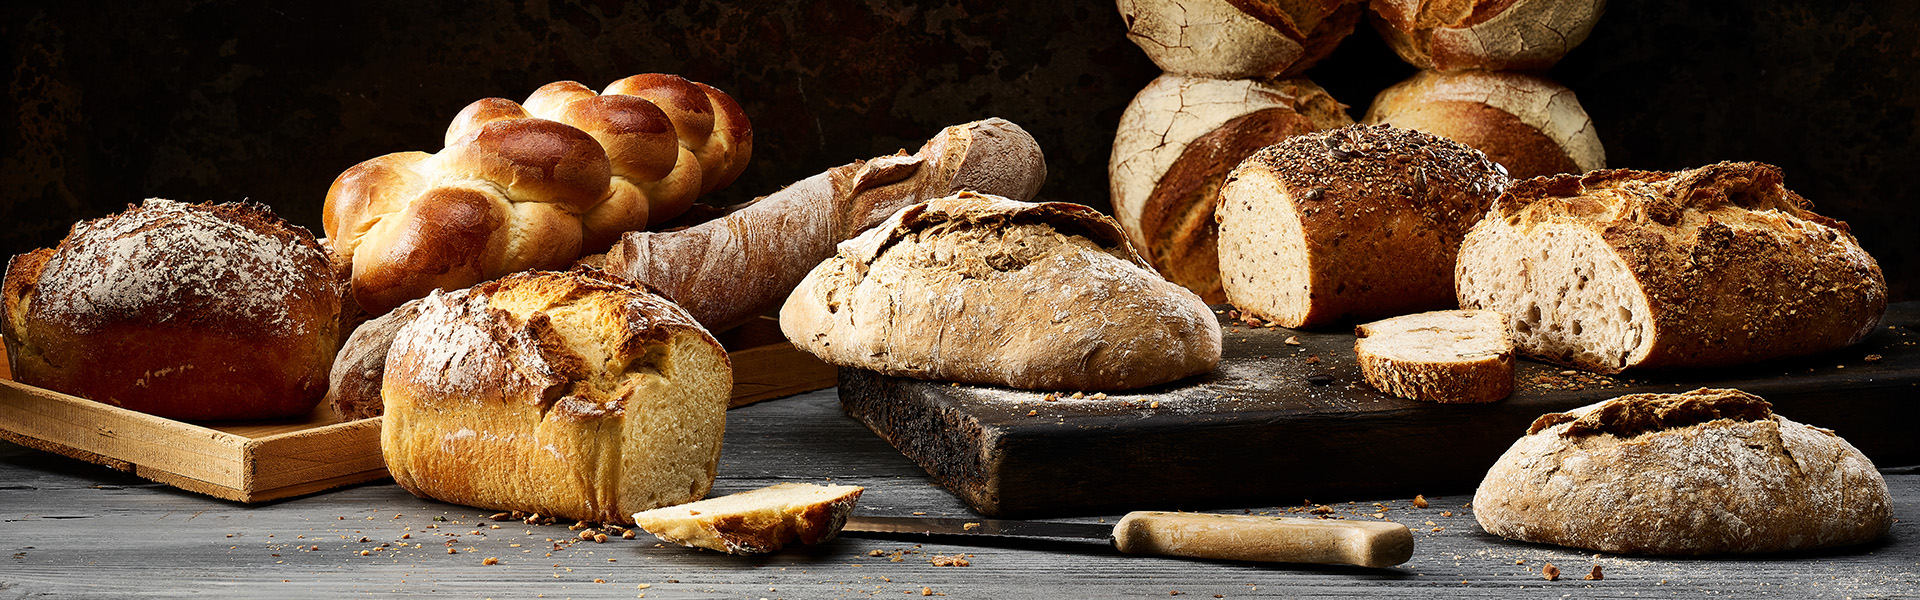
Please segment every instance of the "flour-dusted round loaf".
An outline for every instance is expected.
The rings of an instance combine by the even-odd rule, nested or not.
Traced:
[[[1509,183],[1503,169],[1473,148],[1429,134],[1387,126],[1358,125],[1295,137],[1254,154],[1235,169],[1221,188],[1215,216],[1219,227],[1218,248],[1222,282],[1228,300],[1242,310],[1286,327],[1303,328],[1455,307],[1453,283],[1454,254],[1463,235]]]
[[[322,220],[337,261],[351,262],[352,297],[373,316],[435,290],[455,290],[522,270],[564,268],[583,254],[610,246],[621,234],[657,225],[687,210],[697,196],[734,180],[751,155],[752,129],[739,105],[719,90],[671,75],[649,74],[618,80],[599,93],[566,80],[540,87],[523,104],[496,97],[473,102],[453,119],[439,153],[399,152],[364,161],[341,174],[328,190]]]
[[[1340,41],[1352,33],[1363,12],[1364,0],[1117,0],[1117,6],[1128,29],[1127,34],[1164,72],[1220,79],[1238,79],[1297,75],[1331,53]]]
[[[1543,71],[1555,64],[1569,51],[1584,41],[1604,10],[1605,0],[1460,0],[1441,2],[1426,0],[1370,0],[1370,16],[1377,31],[1403,60],[1421,69],[1445,71],[1472,70]]]
[[[1221,80],[1164,74],[1147,85],[1122,113],[1109,166],[1110,191],[1115,218],[1146,259],[1167,278],[1194,291],[1211,304],[1226,301],[1220,284],[1213,212],[1218,189],[1230,171],[1252,153],[1296,135],[1353,124],[1342,105],[1308,79],[1266,80]]]
[[[794,542],[812,545],[833,539],[844,526],[864,489],[858,486],[820,485],[789,482],[697,502],[653,509],[633,515],[636,525],[666,542],[736,554],[760,554],[774,551]]]
[[[781,329],[795,345],[834,365],[869,369],[889,375],[1045,390],[1122,390],[1153,385],[1211,371],[1220,359],[1222,333],[1214,314],[1195,294],[1158,276],[1132,249],[1114,221],[1084,206],[1064,203],[1028,203],[965,192],[903,209],[878,226],[841,245],[837,254],[810,271],[780,310]]]
[[[344,422],[379,416],[383,413],[382,387],[388,350],[400,330],[419,316],[425,299],[416,299],[358,326],[346,340],[336,355],[329,376],[329,384],[325,398],[339,419]]]
[[[1514,347],[1507,334],[1507,316],[1491,311],[1452,310],[1405,315],[1357,326],[1355,350],[1364,380],[1381,391],[1404,398],[1443,403],[1493,402],[1512,394],[1514,375]]]
[[[1680,394],[1639,394],[1624,396],[1567,412],[1544,415],[1491,467],[1472,501],[1476,519],[1488,532],[1515,540],[1562,545],[1609,553],[1688,555],[1773,552],[1843,546],[1871,541],[1887,533],[1892,523],[1888,487],[1869,459],[1834,432],[1798,423],[1772,413],[1769,404],[1759,397],[1734,389],[1700,389]]]
[[[325,393],[329,367],[340,340],[341,290],[320,247],[308,231],[279,219],[263,206],[249,203],[189,204],[153,198],[117,214],[76,224],[58,246],[13,257],[2,290],[6,314],[0,319],[15,381],[163,417],[191,420],[263,419],[306,415]]]
[[[630,523],[635,512],[699,499],[712,487],[732,382],[730,361],[719,343],[680,308],[651,293],[593,271],[519,273],[452,294],[433,293],[423,303],[420,316],[399,331],[388,351],[383,383],[384,414],[380,440],[388,470],[399,485],[418,496],[489,509],[517,510],[584,521]]]
[[[1520,73],[1476,71],[1444,72],[1424,71],[1377,94],[1363,121],[1372,124],[1384,123],[1439,135],[1481,150],[1518,180],[1563,173],[1579,174],[1604,167],[1605,153],[1590,119],[1571,90],[1547,78]]]
[[[1871,332],[1886,308],[1887,290],[1881,270],[1841,223],[1809,211],[1810,203],[1784,187],[1780,169],[1760,163],[1722,163],[1676,173],[1612,170],[1529,180],[1514,185],[1462,242],[1456,275],[1459,305],[1508,313],[1515,342],[1522,353],[1551,362],[1606,373],[1632,368],[1722,366],[1824,352],[1854,344]]]

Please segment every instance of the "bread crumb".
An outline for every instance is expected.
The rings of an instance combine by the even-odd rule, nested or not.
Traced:
[[[1030,410],[1027,414],[1027,416],[1037,416],[1038,414],[1037,410]]]
[[[962,528],[966,531],[971,531],[976,529],[980,527],[980,523],[976,522],[969,522],[963,524]]]
[[[1285,345],[1300,346],[1301,343],[1297,336],[1290,336],[1284,340]]]
[[[933,591],[928,587],[923,587],[921,591],[921,596],[933,596]]]
[[[1430,506],[1429,502],[1425,499],[1423,495],[1416,495],[1412,502],[1413,505],[1418,508],[1426,508]]]
[[[1546,563],[1542,570],[1542,574],[1543,578],[1549,581],[1556,581],[1560,575],[1560,570],[1551,563]]]
[[[931,555],[928,560],[933,566],[944,567],[970,567],[970,562],[962,555]]]
[[[499,560],[495,557],[488,557],[482,560],[482,565],[489,565],[489,566],[498,564]]]
[[[1878,354],[1869,354],[1864,357],[1865,362],[1874,363],[1872,362],[1877,362],[1883,359],[1882,355]]]

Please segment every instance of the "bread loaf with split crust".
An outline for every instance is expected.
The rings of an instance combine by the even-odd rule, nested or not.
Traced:
[[[1784,187],[1780,169],[1760,163],[1722,163],[1675,173],[1615,170],[1524,181],[1507,191],[1461,243],[1456,278],[1460,306],[1508,313],[1514,342],[1524,355],[1606,374],[1633,368],[1723,366],[1818,353],[1853,345],[1871,332],[1886,308],[1886,283],[1877,262],[1861,248],[1844,223],[1812,213],[1808,201]]]
[[[607,253],[603,262],[609,273],[650,287],[680,305],[710,330],[726,330],[776,309],[811,268],[833,255],[835,245],[877,224],[904,207],[966,190],[1023,199],[1034,196],[1046,178],[1045,162],[1038,145],[1024,129],[1006,120],[994,118],[946,128],[911,155],[903,153],[846,164],[793,184],[721,218],[678,231],[626,233]]]
[[[593,522],[630,523],[634,512],[697,500],[709,490],[715,477],[732,380],[729,358],[718,342],[679,308],[659,297],[593,271],[520,273],[450,294],[435,293],[424,301],[420,316],[399,331],[388,352],[382,391],[385,411],[380,440],[388,469],[398,485],[419,496],[494,510],[515,510]]]
[[[1305,328],[1455,307],[1453,288],[1454,255],[1464,234],[1509,183],[1503,170],[1477,150],[1431,134],[1385,126],[1355,126],[1294,137],[1251,156],[1232,172],[1220,191],[1218,247],[1223,288],[1229,301],[1243,311],[1286,327]]]
[[[1362,121],[1371,124],[1389,124],[1439,135],[1481,150],[1493,161],[1504,166],[1515,180],[1564,173],[1579,174],[1605,167],[1605,154],[1592,122],[1571,90],[1547,78],[1518,73],[1477,71],[1443,72],[1423,71],[1377,95]]]
[[[1212,311],[1194,293],[1160,278],[1133,250],[1112,220],[1080,204],[1024,203],[997,197],[963,193],[903,209],[879,226],[841,245],[838,253],[808,274],[781,309],[781,330],[797,346],[834,365],[869,369],[890,375],[1043,390],[1122,390],[1158,384],[1213,370],[1220,358],[1222,332]]]
[[[1149,83],[1131,102],[1121,117],[1109,166],[1109,179],[1114,215],[1135,246],[1165,277],[1194,291],[1210,303],[1226,302],[1219,278],[1214,210],[1217,193],[1228,173],[1250,154],[1296,135],[1353,124],[1341,104],[1308,79],[1264,80],[1221,80],[1165,74]]]
[[[1892,525],[1891,500],[1884,480],[1865,456],[1830,430],[1804,425],[1774,414],[1764,399],[1733,389],[1701,389],[1679,394],[1640,394],[1624,396],[1567,412],[1544,415],[1492,466],[1473,498],[1474,517],[1490,533],[1517,540],[1562,545],[1609,553],[1661,555],[1743,554],[1815,549],[1864,543],[1885,535]]]
[[[1603,11],[1606,0],[1370,0],[1370,15],[1377,31],[1403,60],[1423,70],[1544,71],[1585,40]]]
[[[1364,0],[1118,0],[1118,8],[1128,27],[1127,37],[1138,45],[1158,67],[1169,73],[1225,80],[1297,75],[1331,53],[1341,40],[1352,33],[1363,12]]]

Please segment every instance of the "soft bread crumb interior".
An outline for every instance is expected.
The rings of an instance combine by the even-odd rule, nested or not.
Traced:
[[[1505,354],[1513,349],[1507,338],[1507,320],[1504,315],[1491,311],[1439,311],[1393,318],[1364,325],[1365,336],[1357,342],[1360,351],[1387,357],[1397,361],[1432,363],[1452,362]]]
[[[1287,327],[1298,327],[1304,324],[1312,305],[1310,260],[1303,225],[1293,201],[1272,174],[1259,169],[1244,169],[1223,187],[1220,195],[1218,243],[1222,284],[1229,302],[1240,309]]]
[[[1634,275],[1597,233],[1575,226],[1539,225],[1532,236],[1523,235],[1509,223],[1490,218],[1475,228],[1461,248],[1456,281],[1461,306],[1507,313],[1514,344],[1525,353],[1566,364],[1590,364],[1616,371],[1638,362],[1651,349],[1650,309]]]

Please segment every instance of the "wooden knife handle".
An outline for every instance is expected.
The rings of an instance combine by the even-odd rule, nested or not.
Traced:
[[[1368,567],[1384,567],[1405,563],[1412,555],[1414,540],[1407,526],[1392,522],[1307,519],[1276,517],[1141,511],[1127,514],[1114,528],[1114,544],[1122,553],[1252,561],[1358,565]]]

